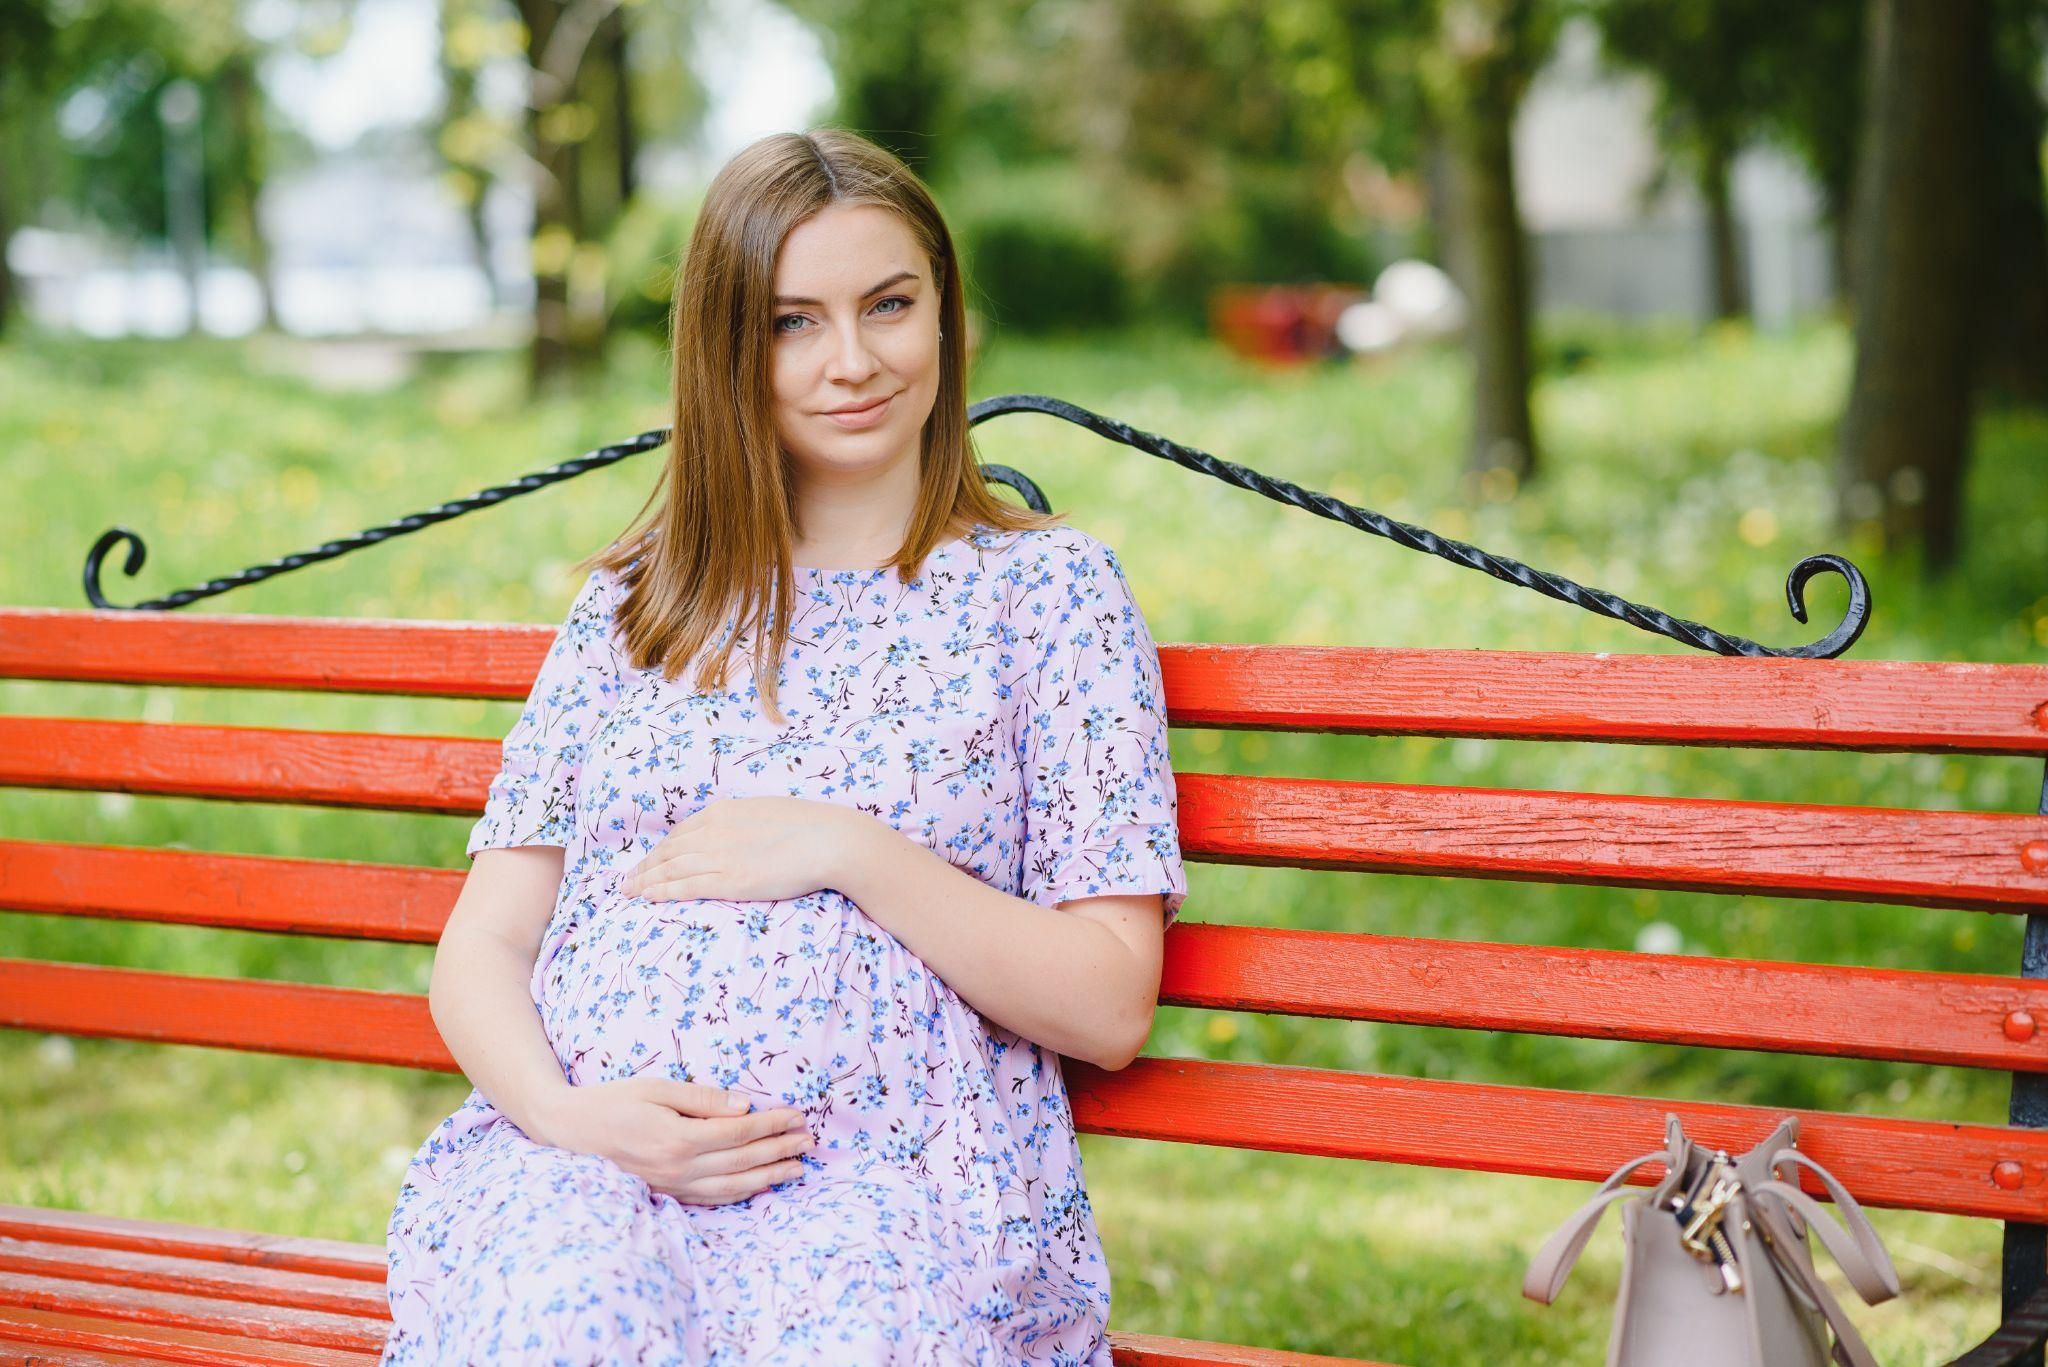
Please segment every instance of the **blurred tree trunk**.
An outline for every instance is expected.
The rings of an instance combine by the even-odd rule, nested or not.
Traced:
[[[442,0],[438,60],[444,95],[435,142],[449,170],[445,178],[452,193],[461,199],[475,266],[484,279],[492,312],[505,304],[502,287],[494,268],[486,212],[489,189],[493,182],[492,168],[478,133],[487,126],[478,101],[480,55],[475,50],[474,30],[462,26],[478,23],[462,0]]]
[[[245,50],[232,55],[223,65],[218,78],[242,173],[232,195],[233,210],[259,293],[263,328],[275,331],[278,325],[271,250],[260,216],[260,202],[264,179],[264,114],[254,71],[255,53]]]
[[[534,218],[531,259],[535,290],[534,326],[529,369],[530,388],[537,393],[603,360],[603,249],[586,240],[581,184],[581,147],[595,129],[595,112],[583,97],[580,78],[593,34],[568,29],[555,41],[565,18],[592,19],[589,0],[517,0],[525,31],[530,91],[525,115],[528,149],[533,162]],[[598,295],[598,308],[590,308],[593,285]]]
[[[611,78],[610,126],[616,175],[616,202],[621,209],[631,201],[637,191],[636,161],[640,142],[632,96],[631,68],[628,55],[629,37],[625,9],[621,6],[608,18],[601,32],[605,65]]]
[[[19,297],[18,284],[6,260],[6,246],[14,230],[13,220],[5,176],[0,176],[0,338],[4,338],[12,323]]]
[[[1473,475],[1504,467],[1522,481],[1534,476],[1540,468],[1528,401],[1532,371],[1529,346],[1530,308],[1526,243],[1519,213],[1512,152],[1512,131],[1518,106],[1537,57],[1531,35],[1535,0],[1442,0],[1430,88],[1433,115],[1445,138],[1453,271],[1469,302],[1468,344],[1475,368],[1467,468]]]
[[[1996,68],[1988,84],[1988,147],[1989,237],[1981,259],[1985,270],[1975,292],[1981,302],[1979,384],[2019,403],[2048,404],[2048,186],[2044,186],[2041,155],[2045,111],[2031,77],[2039,67],[2042,49],[2028,8],[2007,4],[1996,11],[1992,58]]]
[[[1706,208],[1713,315],[1718,320],[1744,318],[1749,313],[1740,225],[1734,211],[1732,188],[1733,141],[1719,130],[1707,130],[1701,141],[1698,159],[1698,184]]]
[[[1975,309],[1984,206],[1985,88],[1991,62],[1988,0],[1871,0],[1869,28],[1876,84],[1868,93],[1855,210],[1855,369],[1838,447],[1838,517],[1843,526],[1870,516],[1880,523],[1888,545],[1918,537],[1924,545],[1923,567],[1931,576],[1951,566],[1958,552],[1960,495],[1970,450]]]
[[[823,34],[836,93],[833,118],[890,150],[929,183],[938,174],[944,153],[939,140],[953,104],[955,81],[964,62],[960,41],[967,24],[965,7],[942,0],[788,0],[785,7]]]

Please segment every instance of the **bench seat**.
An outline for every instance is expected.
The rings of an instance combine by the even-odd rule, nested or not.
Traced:
[[[268,1367],[279,1364],[357,1367],[376,1361],[390,1324],[384,1286],[385,1264],[382,1245],[276,1235],[0,1204],[0,1367],[39,1363],[123,1365],[168,1363]],[[1165,1336],[1112,1332],[1116,1367],[1386,1367],[1361,1360],[1221,1344]]]
[[[1788,1112],[1801,1117],[1801,1145],[1866,1205],[2005,1221],[2004,1328],[1957,1362],[1979,1367],[2025,1360],[2048,1315],[2048,881],[2048,787],[2036,812],[1991,812],[1177,772],[1185,855],[1209,863],[1799,898],[1899,905],[2021,922],[2026,953],[2009,975],[1231,925],[1232,906],[1168,929],[1159,998],[1167,1006],[1988,1069],[2012,1079],[2009,1125],[1728,1104],[1152,1054],[1114,1072],[1063,1062],[1077,1128],[1095,1134],[1593,1182],[1659,1142],[1667,1112],[1707,1146],[1748,1148]],[[1169,719],[1179,727],[1516,740],[2027,757],[2048,756],[2048,669],[2038,665],[1172,644],[1160,648]],[[0,1206],[0,1362],[359,1363],[374,1361],[387,1329],[383,1247]],[[0,678],[516,700],[525,696],[554,635],[551,628],[0,608]],[[501,758],[492,739],[0,715],[0,786],[474,816]],[[0,910],[432,945],[465,877],[459,868],[0,838]],[[0,957],[0,1028],[194,1045],[457,1073],[419,994]],[[1372,1364],[1341,1358],[1116,1332],[1118,1364]]]

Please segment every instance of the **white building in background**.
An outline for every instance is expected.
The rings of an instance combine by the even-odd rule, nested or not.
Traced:
[[[525,261],[531,202],[518,186],[497,185],[485,205],[498,312],[461,208],[443,190],[430,156],[367,155],[358,139],[427,116],[437,101],[435,6],[423,0],[359,0],[350,44],[331,60],[284,57],[265,76],[271,95],[327,154],[317,165],[268,184],[262,210],[272,245],[276,311],[285,331],[304,336],[459,333],[521,325],[533,288]],[[1688,177],[1677,176],[1653,205],[1637,203],[1656,166],[1649,81],[1604,70],[1591,25],[1570,25],[1526,98],[1514,135],[1518,188],[1532,247],[1532,282],[1538,310],[1573,309],[1626,317],[1708,317],[1711,293],[1704,211]],[[702,182],[730,154],[764,132],[808,123],[830,94],[830,78],[815,36],[770,0],[711,0],[698,34],[698,71],[712,103],[702,148],[650,145],[642,179],[655,189]],[[7,247],[33,315],[49,326],[97,335],[171,335],[184,331],[191,305],[169,251],[109,253],[79,239],[26,228]],[[1761,325],[1777,326],[1821,306],[1831,293],[1831,257],[1813,185],[1787,156],[1755,148],[1737,162],[1736,197],[1752,308]],[[240,266],[214,263],[202,276],[198,316],[205,331],[240,336],[261,322],[256,284]]]
[[[407,130],[433,115],[439,100],[437,5],[430,0],[356,0],[349,44],[321,61],[283,52],[265,64],[265,91],[323,154],[313,166],[274,176],[264,187],[261,212],[272,254],[273,301],[281,329],[298,336],[420,335],[523,335],[534,289],[527,258],[532,214],[530,193],[517,184],[498,182],[484,201],[489,275],[484,274],[464,208],[444,191],[435,159]],[[770,0],[709,0],[696,29],[693,64],[711,102],[700,148],[650,142],[640,164],[643,184],[657,190],[702,182],[736,150],[770,130],[804,126],[831,93],[830,75],[815,34]],[[32,316],[48,326],[99,336],[183,334],[193,302],[170,251],[146,245],[111,247],[82,236],[29,227],[5,244]],[[261,297],[253,277],[238,264],[215,261],[201,273],[197,303],[200,328],[221,335],[246,335],[261,324]],[[511,63],[487,75],[481,97],[514,117],[521,94]],[[254,0],[252,26],[275,18],[276,0]]]
[[[1650,204],[1641,203],[1644,188],[1653,181],[1659,155],[1652,127],[1654,89],[1646,76],[1610,72],[1601,61],[1597,29],[1581,18],[1563,29],[1556,49],[1527,92],[1514,134],[1517,190],[1532,249],[1532,289],[1537,310],[1572,309],[1624,317],[1711,317],[1712,287],[1705,207],[1688,172],[1679,167]],[[1824,306],[1833,293],[1833,259],[1818,188],[1794,158],[1774,149],[1755,147],[1744,151],[1735,162],[1733,191],[1741,238],[1738,248],[1752,313],[1761,327],[1778,327]]]

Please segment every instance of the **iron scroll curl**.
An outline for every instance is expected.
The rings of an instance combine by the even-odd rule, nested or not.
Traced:
[[[1817,641],[1777,648],[1705,626],[1541,570],[1153,434],[1063,400],[1036,394],[1010,394],[982,400],[969,407],[970,427],[1007,413],[1036,412],[1071,422],[1098,435],[1195,472],[1586,610],[1711,653],[1760,657],[1837,658],[1861,636],[1872,610],[1869,582],[1857,566],[1837,554],[1814,554],[1795,563],[1786,580],[1787,605],[1796,622],[1807,623],[1806,587],[1818,574],[1839,574],[1849,586],[1849,601],[1841,620]],[[95,609],[140,611],[173,609],[423,529],[577,477],[667,443],[671,429],[659,428],[435,507],[123,609],[105,598],[100,583],[107,556],[125,544],[121,572],[132,579],[146,563],[147,545],[138,533],[118,525],[102,533],[87,553],[83,574],[84,594]],[[1051,510],[1038,484],[1012,466],[983,464],[984,479],[1012,488],[1035,511]]]

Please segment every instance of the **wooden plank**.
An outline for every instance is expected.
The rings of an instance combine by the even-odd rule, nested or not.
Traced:
[[[13,1338],[7,1335],[5,1322],[0,1320],[0,1367],[97,1367],[179,1367],[179,1360],[152,1355],[144,1356],[103,1352],[72,1346],[60,1348]]]
[[[1168,931],[1160,1000],[1167,1004],[1494,1030],[2036,1071],[2048,1070],[2048,1047],[2039,1024],[2048,1021],[2048,984],[2014,978],[1561,949],[1179,923]],[[402,993],[0,958],[0,1026],[453,1070],[418,996]],[[1711,993],[1717,1011],[1700,1012],[1697,993]]]
[[[388,1307],[383,1286],[360,1280],[201,1259],[0,1236],[0,1272],[17,1272],[47,1278],[374,1318],[388,1318]]]
[[[2048,1223],[2048,1132],[1824,1112],[1408,1078],[1318,1069],[1143,1056],[1118,1072],[1063,1058],[1076,1124],[1083,1132],[1426,1166],[1601,1181],[1625,1161],[1662,1148],[1665,1114],[1679,1114],[1690,1138],[1736,1152],[1756,1145],[1788,1113],[1801,1118],[1800,1148],[1831,1170],[1863,1205]],[[1653,1184],[1664,1165],[1652,1162],[1631,1176],[1635,1183]]]
[[[0,1204],[0,1237],[159,1254],[187,1259],[283,1270],[383,1284],[387,1268],[382,1247],[340,1240],[234,1230],[114,1216],[96,1212]]]
[[[1112,1330],[1109,1336],[1115,1367],[1387,1367],[1383,1364],[1364,1360],[1215,1343],[1160,1335],[1125,1333]]]
[[[148,1324],[95,1315],[60,1312],[0,1303],[0,1340],[45,1346],[49,1355],[31,1361],[42,1363],[91,1363],[96,1353],[124,1361],[195,1364],[199,1367],[361,1367],[378,1362],[380,1352],[337,1349],[255,1339],[176,1326]]]
[[[2048,1071],[2048,981],[1996,975],[1971,975],[1239,926],[1180,921],[1167,930],[1159,1000],[1166,1004],[1449,1027],[1983,1067],[2007,1071]]]
[[[438,943],[468,870],[344,861],[270,857],[185,850],[0,839],[0,906],[17,911],[426,944]]]
[[[1214,1343],[1157,1335],[1128,1333],[1112,1330],[1108,1335],[1115,1367],[1387,1367],[1365,1360]],[[43,1367],[47,1364],[63,1364],[67,1367],[161,1367],[184,1362],[214,1363],[224,1359],[208,1356],[180,1358],[116,1355],[77,1349],[40,1349],[30,1343],[12,1342],[0,1334],[0,1367]],[[240,1359],[269,1363],[304,1361],[300,1358],[281,1359],[268,1354],[244,1355]],[[347,1355],[348,1363],[375,1361],[370,1355]]]
[[[1799,897],[2009,912],[2048,908],[2048,816],[1555,792],[1188,773],[1176,776],[1183,849],[1189,857],[1223,863]]]
[[[1245,729],[1990,754],[2048,754],[2048,666],[2022,663],[1734,658],[1695,653],[1631,654],[1165,642],[1159,649],[1168,710],[1175,725]],[[0,678],[513,699],[524,698],[553,639],[554,625],[0,607]]]
[[[313,805],[451,814],[478,814],[501,762],[501,742],[460,738],[13,716],[0,716],[0,786],[99,791],[257,802],[284,801]]]
[[[525,697],[553,640],[555,626],[399,619],[298,617],[278,615],[0,607],[0,678],[487,699]]]
[[[386,1261],[381,1244],[290,1240],[231,1229],[163,1224],[20,1206],[0,1206],[0,1229],[33,1231],[56,1225],[78,1235],[98,1233],[121,1237],[125,1242],[187,1250],[186,1256],[161,1259],[166,1264],[197,1265],[234,1263],[239,1258],[221,1256],[226,1250],[242,1256],[259,1249],[275,1254],[280,1244],[315,1243],[326,1260],[344,1249],[350,1268],[375,1269],[378,1284],[313,1277],[305,1280],[352,1286],[347,1304],[362,1308],[350,1312],[388,1320],[388,1303],[381,1283]],[[1125,1367],[1383,1367],[1368,1361],[1154,1335],[1112,1331],[1110,1336],[1115,1362]],[[84,1245],[45,1244],[37,1246],[36,1256],[64,1258],[66,1249]],[[5,1244],[0,1242],[0,1268],[9,1268]],[[135,1265],[146,1273],[154,1272],[154,1261]],[[272,1300],[280,1304],[298,1304],[292,1300]]]
[[[2048,908],[2048,816],[1472,788],[1182,772],[1176,776],[1182,849],[1189,858],[1224,863],[1805,897],[2012,912]],[[473,739],[0,716],[0,784],[473,815],[480,811],[500,761],[500,743]]]
[[[2048,664],[1728,657],[1698,653],[1634,654],[1407,648],[1192,644],[1159,647],[1167,705],[1176,725],[1246,729],[1928,753],[2048,754]]]
[[[1144,1057],[1116,1073],[1064,1059],[1079,1128],[1091,1132],[1276,1151],[1591,1180],[1661,1143],[1664,1113],[1677,1112],[1702,1142],[1745,1147],[1766,1135],[1779,1112],[1763,1108],[1384,1076],[1295,1067]],[[433,1027],[424,997],[352,989],[221,979],[0,959],[0,1026],[149,1039],[458,1071]],[[1867,1204],[2048,1223],[2048,1131],[1801,1111],[1806,1147]]]
[[[302,1310],[0,1272],[0,1321],[20,1335],[16,1323],[36,1311],[176,1329],[255,1340],[264,1347],[274,1343],[361,1353],[379,1351],[389,1331],[388,1322]]]
[[[458,1072],[435,1027],[423,995],[321,985],[207,977],[0,958],[0,1027],[157,1042],[205,1045],[277,1054]]]

